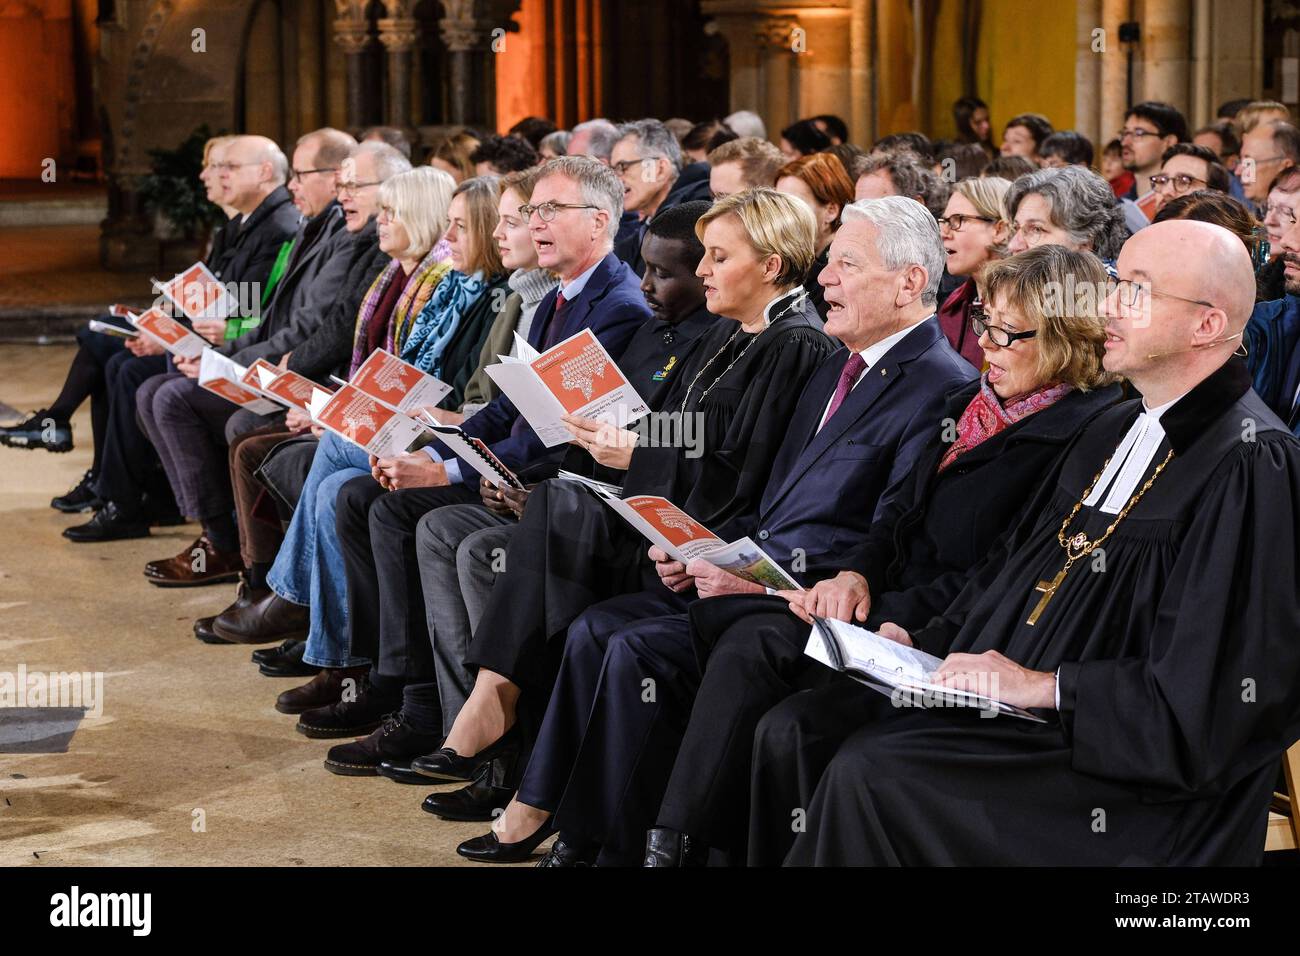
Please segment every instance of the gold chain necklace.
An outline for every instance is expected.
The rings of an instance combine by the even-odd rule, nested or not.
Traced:
[[[744,347],[725,369],[700,394],[698,404],[702,406],[704,399],[716,385],[740,360],[764,332],[791,311],[803,303],[805,296],[800,294],[784,309],[767,323]],[[683,400],[678,413],[684,415],[691,392],[700,379],[717,358],[729,348],[744,328],[739,323],[737,329],[722,347],[705,363],[686,388]]]
[[[1105,471],[1113,455],[1107,459],[1080,499],[1063,521],[1057,535],[1058,544],[1065,550],[1067,557],[1064,567],[1049,581],[1039,581],[1034,590],[1042,595],[1026,621],[1027,625],[1034,626],[1074,563],[1090,554],[1107,540],[1119,524],[1151,487],[1174,456],[1172,448],[1163,460],[1143,485],[1128,501],[1099,538],[1090,541],[1082,530],[1067,539],[1066,532]]]

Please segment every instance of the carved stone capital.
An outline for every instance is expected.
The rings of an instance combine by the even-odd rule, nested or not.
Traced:
[[[358,24],[352,21],[344,20],[336,20],[334,26],[335,31],[334,40],[346,55],[350,55],[362,53],[369,47],[372,41],[368,23]]]
[[[798,37],[804,32],[797,17],[768,15],[758,17],[754,25],[754,34],[759,46],[772,50],[784,50],[788,52],[795,52]]]
[[[377,25],[379,29],[378,39],[388,52],[406,52],[413,48],[419,35],[419,26],[417,21],[413,19],[386,18],[377,20]]]

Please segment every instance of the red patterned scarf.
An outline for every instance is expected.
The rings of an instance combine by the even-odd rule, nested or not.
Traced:
[[[957,437],[943,457],[938,469],[941,473],[958,457],[1017,422],[1053,404],[1073,389],[1069,384],[1047,385],[1003,403],[989,385],[986,372],[981,378],[980,388],[962,413],[957,424]]]

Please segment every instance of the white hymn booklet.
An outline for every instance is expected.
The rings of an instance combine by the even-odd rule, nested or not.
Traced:
[[[938,706],[978,708],[983,715],[1005,714],[1040,723],[1047,722],[1026,710],[1006,704],[991,696],[932,684],[931,678],[942,662],[939,658],[852,624],[828,618],[815,618],[805,650],[806,655],[892,698],[901,706]]]

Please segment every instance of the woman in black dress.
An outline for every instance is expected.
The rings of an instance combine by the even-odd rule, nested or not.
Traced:
[[[626,470],[624,494],[663,495],[724,540],[751,522],[791,413],[808,375],[833,348],[801,286],[815,256],[815,223],[806,203],[765,188],[732,195],[714,205],[696,226],[706,250],[699,267],[709,311],[729,317],[701,341],[672,388],[652,432],[660,442],[637,442],[638,434],[576,418],[572,423],[576,441],[605,466]],[[553,479],[534,489],[505,556],[505,567],[471,644],[467,664],[479,668],[474,689],[439,752],[412,762],[412,768],[442,779],[469,779],[477,768],[500,752],[499,740],[516,727],[522,768],[553,684],[565,629],[577,615],[596,602],[657,581],[642,538],[577,482]],[[530,851],[547,831],[526,814],[511,813],[501,831],[463,845],[462,854],[482,859]]]

